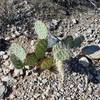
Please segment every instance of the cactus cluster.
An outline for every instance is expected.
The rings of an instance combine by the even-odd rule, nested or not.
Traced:
[[[10,52],[11,56],[10,57],[12,62],[15,67],[15,68],[19,69],[24,67],[24,65],[35,66],[36,64],[36,66],[41,68],[42,69],[50,69],[55,66],[56,66],[57,70],[58,68],[59,73],[63,73],[63,64],[59,65],[59,62],[63,63],[64,60],[69,60],[71,57],[70,48],[74,48],[79,46],[76,45],[80,45],[84,39],[84,37],[82,36],[78,37],[74,39],[71,35],[69,36],[68,36],[62,40],[60,40],[54,36],[50,34],[48,34],[48,30],[46,26],[43,22],[38,20],[38,21],[35,22],[35,32],[37,33],[38,37],[38,38],[35,50],[34,52],[26,54],[26,53],[22,46],[18,45],[20,44],[12,43],[12,44],[10,48]],[[45,56],[45,51],[46,53],[48,48],[52,48],[52,50],[53,56],[49,57]],[[62,71],[59,70],[61,69]],[[63,77],[63,74],[62,75]]]

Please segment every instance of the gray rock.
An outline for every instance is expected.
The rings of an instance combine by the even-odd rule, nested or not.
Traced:
[[[4,82],[10,83],[14,80],[13,79],[10,75],[6,76],[5,76],[0,79]]]
[[[0,97],[2,97],[6,91],[6,87],[2,84],[0,84]]]
[[[8,55],[3,55],[3,59],[6,60],[8,59]]]
[[[97,45],[89,45],[91,46],[87,46],[83,48],[82,49],[82,54],[86,55],[92,59],[100,59],[100,47]]]
[[[79,59],[79,63],[86,67],[90,66],[89,65],[89,62],[87,58],[86,57],[82,57]]]
[[[4,51],[0,51],[0,56],[2,56],[6,53]]]

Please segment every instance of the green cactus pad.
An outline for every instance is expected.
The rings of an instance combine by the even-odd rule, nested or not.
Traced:
[[[61,41],[67,46],[65,47],[72,48],[73,48],[74,44],[74,41],[72,40],[74,40],[72,36],[70,36],[72,35],[68,36],[64,39]]]
[[[22,62],[16,55],[12,54],[11,53],[10,58],[11,59],[13,66],[14,64],[14,67],[18,69],[22,69],[24,66],[24,64]]]
[[[61,61],[68,60],[70,57],[70,51],[64,47],[60,44],[59,43],[53,46],[53,53],[54,59],[61,60]]]
[[[27,54],[25,61],[25,65],[30,65],[31,66],[37,64],[38,60],[38,59],[35,54],[36,53],[29,53],[31,54]]]
[[[25,58],[26,58],[26,54],[24,48],[23,50],[22,46],[18,45],[20,44],[13,43],[12,44],[9,50],[10,50],[10,54],[14,54],[20,61],[24,62]]]
[[[43,69],[51,69],[54,65],[54,61],[52,57],[51,58],[47,58],[43,59],[43,60],[40,66],[42,70]]]
[[[12,44],[9,50],[10,52],[10,59],[14,66],[19,69],[23,67],[24,59],[25,61],[26,55],[25,51],[19,44],[13,43]]]
[[[46,50],[47,50],[47,40],[39,40],[36,46],[35,54],[38,59],[44,58]]]
[[[76,39],[75,37],[74,43],[74,47],[80,47],[82,42],[86,39],[83,37],[85,36],[82,35],[78,36]]]
[[[38,35],[38,38],[41,39],[45,39],[46,38],[48,34],[48,30],[46,26],[42,21],[39,20],[35,22],[35,31]]]

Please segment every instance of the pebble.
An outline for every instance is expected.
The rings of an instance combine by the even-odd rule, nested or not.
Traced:
[[[8,40],[6,41],[10,40],[10,37],[6,37],[5,40]]]
[[[0,84],[0,97],[3,96],[6,90],[6,87],[5,86]]]
[[[33,46],[34,44],[34,40],[31,40],[31,44],[29,45]]]
[[[30,66],[26,65],[25,66],[26,69],[30,69]]]
[[[66,100],[72,100],[71,97],[67,97]]]
[[[15,69],[14,68],[14,66],[11,62],[9,66],[6,66],[11,70]]]
[[[89,45],[91,46],[85,46],[83,49],[82,47],[82,52],[85,56],[86,55],[92,59],[100,59],[100,47],[97,45]]]
[[[10,94],[9,98],[10,100],[14,100],[15,96],[12,94]]]
[[[14,72],[14,77],[16,77],[20,75],[23,75],[23,70],[21,69],[15,69]]]
[[[6,60],[3,64],[6,66],[9,66],[10,64],[10,62]]]
[[[3,73],[4,75],[8,74],[10,70],[6,68],[1,68],[3,69]]]
[[[91,34],[92,32],[91,28],[88,28],[87,31],[88,34]]]
[[[77,24],[77,20],[73,18],[72,20],[73,24]]]
[[[59,24],[58,23],[58,21],[54,19],[53,18],[52,23],[55,25]]]
[[[36,93],[34,96],[35,100],[36,99],[41,95],[37,93]]]
[[[17,36],[14,34],[12,34],[12,38],[15,38]]]
[[[16,36],[19,36],[21,33],[17,31],[15,31]]]
[[[0,79],[4,82],[8,82],[6,83],[11,82],[13,81],[13,79],[9,74],[8,76],[4,76]]]
[[[6,60],[8,59],[8,55],[3,55],[3,59]]]
[[[0,56],[2,56],[6,53],[4,51],[0,51]]]
[[[88,67],[89,66],[89,62],[87,58],[86,57],[82,57],[79,59],[79,63],[83,65],[84,67]]]

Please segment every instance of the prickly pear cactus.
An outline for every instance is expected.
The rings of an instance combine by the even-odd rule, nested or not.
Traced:
[[[46,26],[42,21],[39,20],[35,22],[35,31],[38,35],[38,38],[41,39],[45,39],[46,38],[48,34],[48,30]]]
[[[24,63],[25,57],[26,59],[26,54],[24,49],[18,44],[14,43],[13,42],[9,50],[10,52],[10,58],[13,64],[16,68],[19,68],[24,67],[22,66],[19,67],[19,65],[22,65],[21,63]],[[18,63],[19,61],[19,64]],[[18,66],[17,67],[17,65],[18,65]]]
[[[44,58],[46,50],[47,50],[47,41],[43,39],[44,40],[39,40],[36,46],[35,52],[27,54],[25,61],[25,64],[28,65],[36,65],[40,59]]]
[[[45,55],[45,53],[47,49],[47,40],[46,40],[42,39],[44,40],[39,40],[36,46],[35,54],[38,59],[40,59],[44,57]]]
[[[13,65],[14,65],[15,68],[20,69],[24,67],[24,65],[20,59],[16,56],[13,54],[11,54],[10,57],[11,60]]]
[[[9,50],[10,50],[10,54],[14,54],[17,58],[18,57],[19,60],[23,62],[24,62],[25,58],[26,58],[26,54],[24,48],[22,48],[19,44],[13,43],[12,44]]]
[[[43,69],[51,69],[54,65],[54,60],[51,56],[51,58],[47,58],[43,59],[43,60],[40,66],[42,70]]]
[[[63,47],[61,43],[59,43],[53,46],[53,51],[52,49],[53,53],[54,59],[57,59],[62,61],[67,60],[70,58],[70,54],[69,50],[64,47]]]
[[[72,48],[73,48],[74,44],[74,41],[72,40],[74,40],[72,36],[70,36],[72,35],[68,36],[64,39],[61,41],[67,46],[65,47]]]
[[[27,54],[25,61],[25,65],[30,65],[31,66],[37,64],[38,60],[38,59],[35,54],[36,53],[29,53],[31,54]]]
[[[82,42],[85,40],[84,36],[82,35],[79,36],[74,39],[74,47],[80,47]]]

